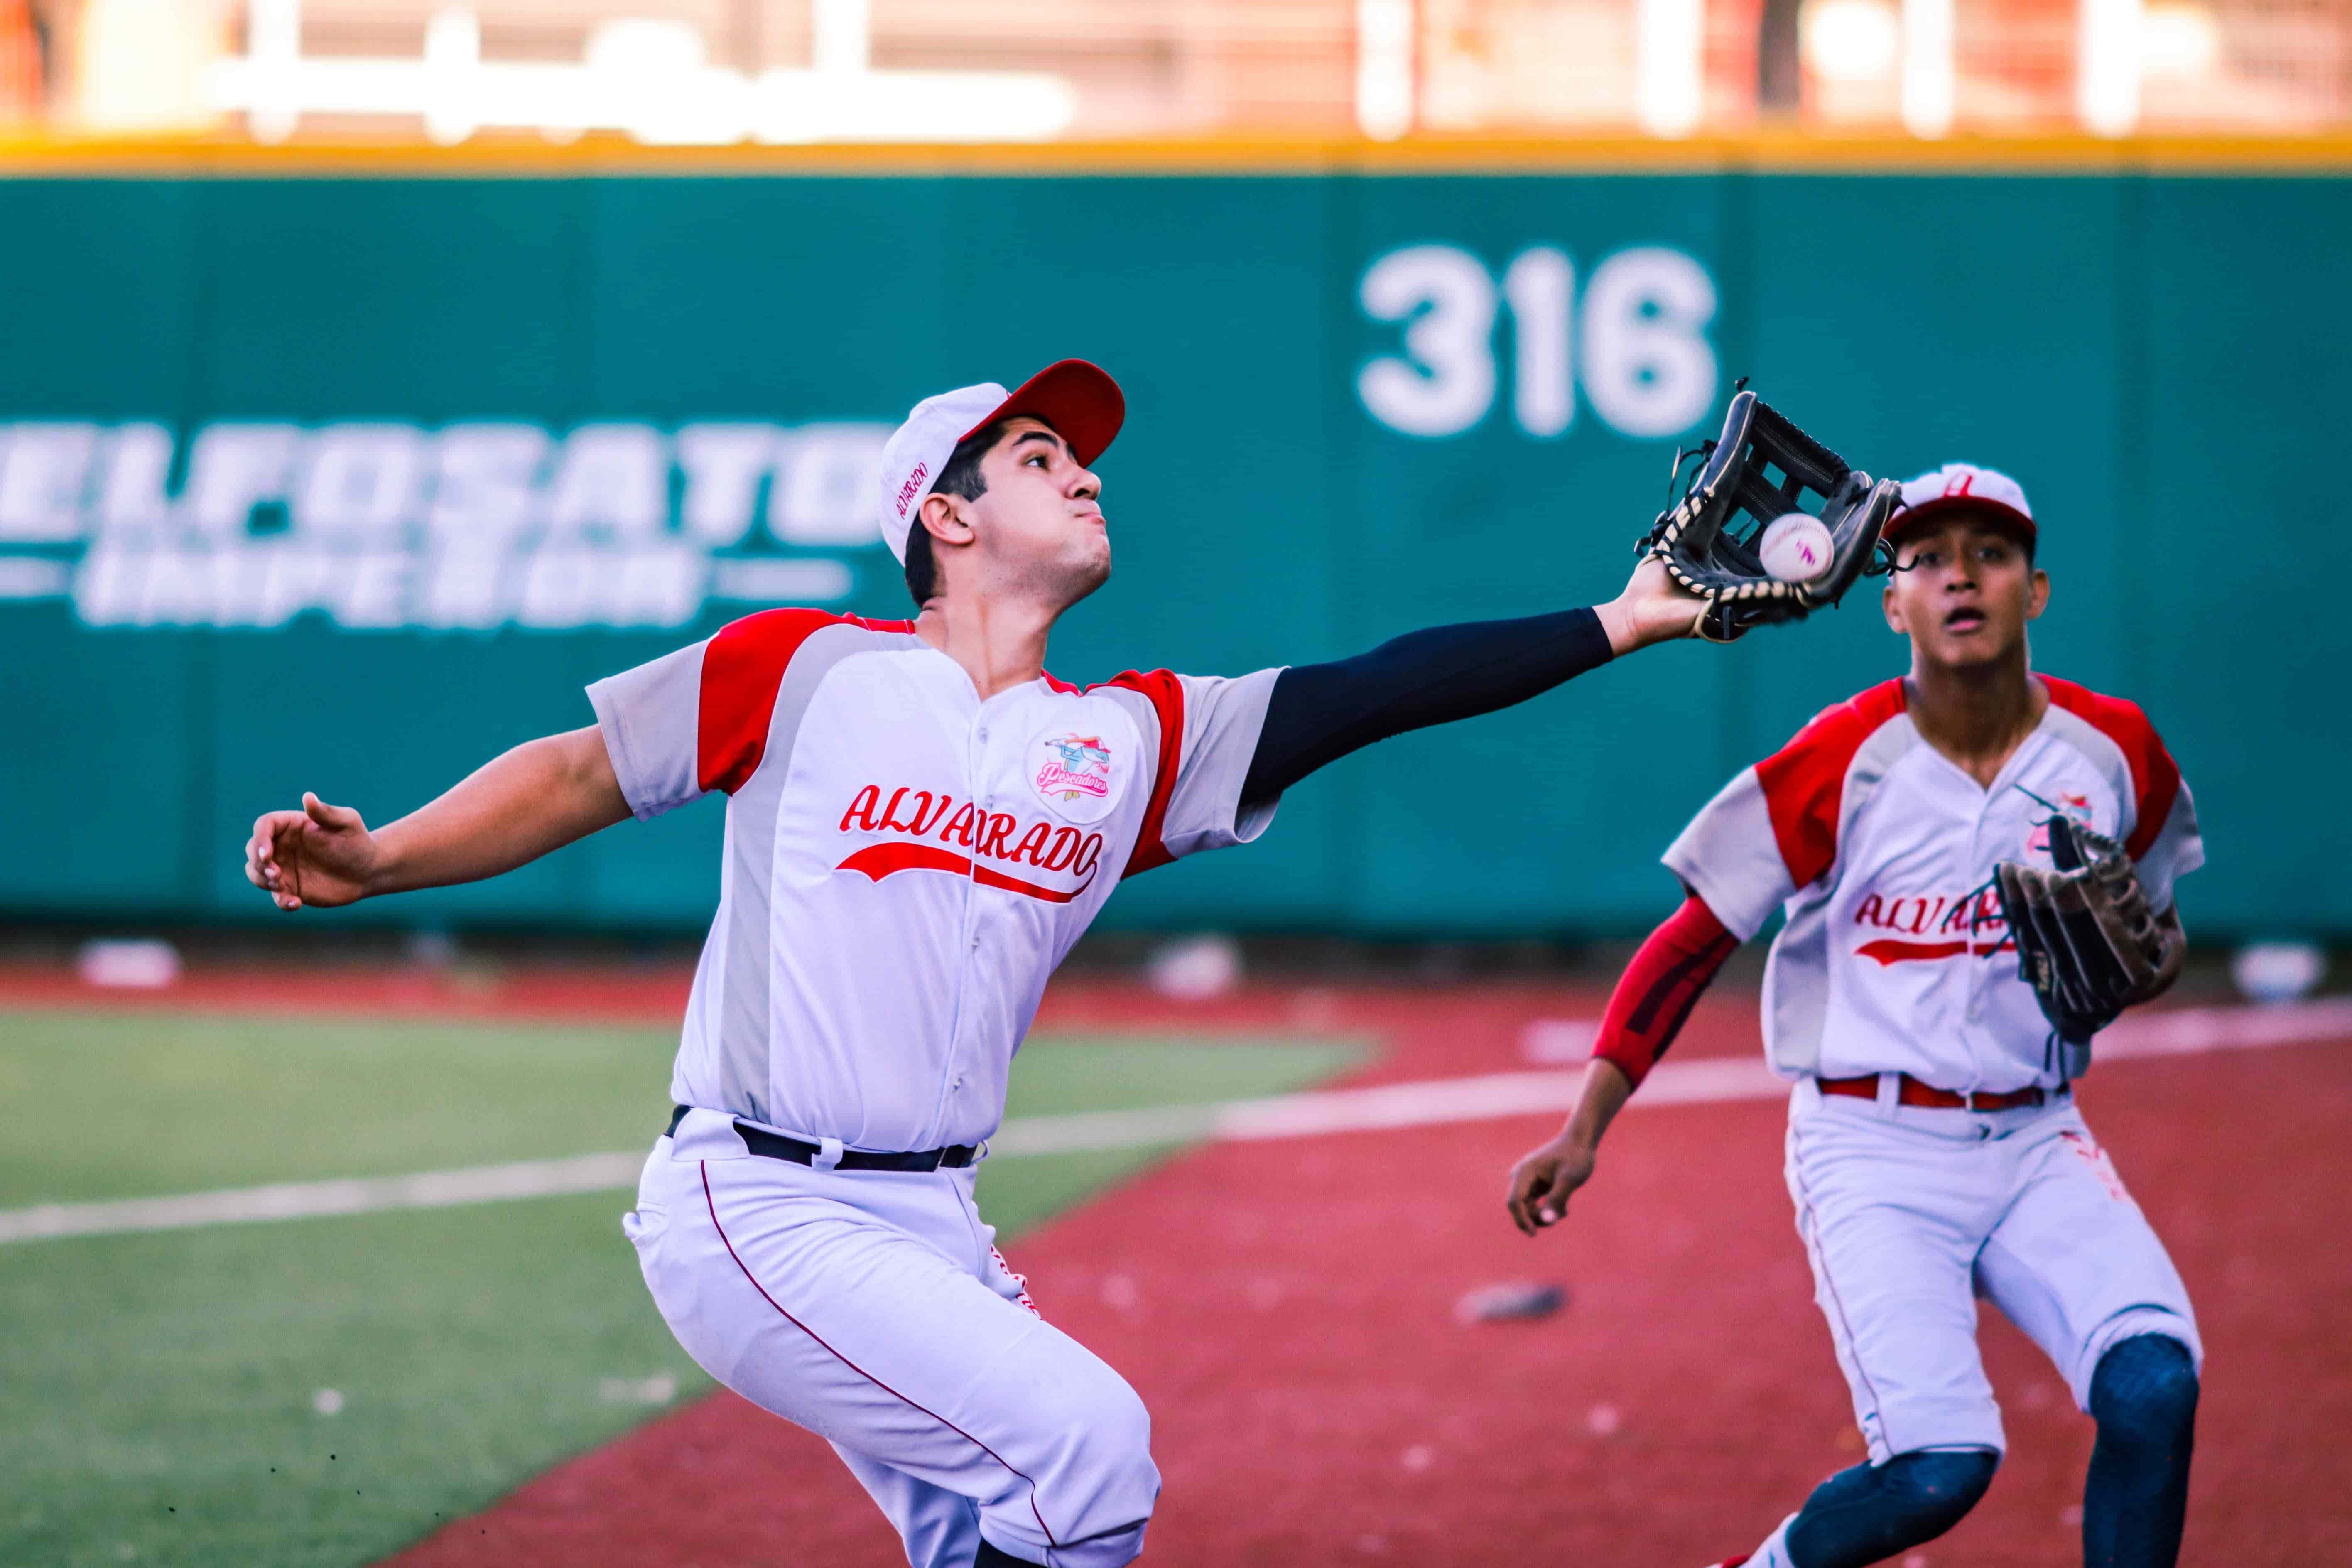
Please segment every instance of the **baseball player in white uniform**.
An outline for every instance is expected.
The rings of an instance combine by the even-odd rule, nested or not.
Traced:
[[[2049,595],[2025,492],[1998,471],[1956,463],[1910,481],[1889,533],[1899,557],[1884,601],[1889,625],[1911,641],[1912,670],[1822,711],[1783,749],[1734,778],[1665,852],[1686,901],[1644,944],[1615,990],[1577,1107],[1560,1134],[1514,1168],[1507,1207],[1529,1236],[1564,1218],[1570,1195],[1591,1178],[1601,1137],[1730,952],[1784,910],[1767,967],[1761,1016],[1769,1062],[1793,1083],[1785,1169],[1802,1240],[1870,1458],[1824,1482],[1743,1562],[1752,1568],[1860,1568],[1943,1533],[1972,1507],[1991,1481],[2005,1439],[1976,1342],[1976,1297],[1990,1299],[2049,1355],[2098,1428],[2084,1500],[2084,1557],[2095,1568],[2169,1568],[2179,1547],[2202,1352],[2183,1282],[2072,1100],[2088,1053],[2058,1038],[2021,973],[1991,882],[1998,861],[2049,864],[2049,824],[2059,813],[2126,846],[2167,949],[2148,996],[2171,984],[2185,951],[2172,889],[2204,858],[2191,797],[2172,758],[2138,707],[2029,669],[2026,630]]]
[[[685,1349],[721,1384],[828,1438],[900,1532],[916,1568],[1018,1563],[1114,1568],[1139,1554],[1159,1486],[1144,1406],[1117,1373],[1038,1315],[974,1207],[974,1164],[1003,1116],[1008,1070],[1052,973],[1123,877],[1263,833],[1285,788],[1328,761],[1391,734],[1519,702],[1635,647],[1688,634],[1699,605],[1646,561],[1617,600],[1592,609],[1415,632],[1354,658],[1223,679],[1135,671],[1083,690],[1045,672],[1045,638],[1059,616],[1108,576],[1110,550],[1094,465],[1121,426],[1124,398],[1103,371],[1065,360],[1020,386],[971,385],[921,402],[886,446],[876,512],[920,613],[912,622],[773,609],[588,689],[596,723],[517,747],[411,816],[377,831],[317,797],[256,821],[247,873],[285,910],[492,876],[628,816],[652,817],[715,790],[729,795],[720,899],[695,979],[670,1090],[677,1110],[654,1146],[626,1227],[656,1303]]]

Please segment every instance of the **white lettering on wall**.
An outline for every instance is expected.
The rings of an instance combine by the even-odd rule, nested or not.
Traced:
[[[352,424],[328,426],[310,438],[303,465],[303,475],[290,507],[292,526],[304,531],[352,540],[371,540],[396,532],[412,519],[425,470],[426,441],[422,432],[405,425]]]
[[[677,461],[686,477],[679,518],[685,533],[719,548],[741,542],[753,525],[760,488],[774,465],[781,433],[766,424],[696,424],[679,429],[676,440]]]
[[[157,530],[165,526],[171,512],[165,489],[173,456],[173,441],[171,432],[159,424],[142,422],[120,426],[107,440],[96,517],[97,527],[109,532]]]
[[[17,425],[0,437],[0,540],[31,542],[69,541],[79,536],[84,499],[99,441],[99,427],[89,423],[32,423]]]
[[[1717,310],[1717,289],[1702,267],[1681,252],[1660,247],[1619,251],[1596,268],[1585,292],[1582,330],[1585,390],[1601,417],[1628,436],[1660,437],[1675,436],[1700,419],[1713,405],[1717,374],[1717,359],[1705,333]]]
[[[866,546],[879,542],[874,504],[876,479],[890,427],[879,424],[843,422],[806,425],[782,438],[780,450],[781,470],[772,494],[769,526],[779,542],[805,546]]]
[[[466,542],[446,544],[428,555],[421,569],[418,622],[435,629],[489,629],[504,624],[512,615],[516,595],[515,578],[520,570],[520,558],[501,548]]]
[[[173,489],[175,439],[161,424],[49,421],[0,425],[0,601],[68,596],[89,625],[274,627],[311,614],[349,628],[675,627],[694,621],[709,602],[831,604],[851,596],[858,579],[844,552],[877,545],[872,481],[887,426],[825,421],[793,429],[758,422],[699,422],[671,435],[650,425],[613,420],[584,425],[561,437],[522,422],[457,423],[436,432],[394,421],[318,426],[230,421],[202,426],[188,443],[184,477]]]
[[[1404,323],[1402,356],[1378,356],[1364,366],[1358,378],[1359,395],[1373,416],[1402,433],[1433,437],[1457,435],[1482,420],[1494,400],[1496,375],[1491,336],[1496,312],[1496,288],[1484,264],[1465,251],[1449,246],[1425,245],[1401,248],[1380,258],[1365,273],[1360,289],[1361,308],[1375,321]]]
[[[1706,269],[1689,255],[1664,247],[1638,247],[1610,255],[1592,270],[1578,309],[1575,265],[1564,250],[1542,245],[1523,249],[1502,269],[1499,289],[1485,261],[1459,247],[1428,243],[1392,250],[1370,263],[1359,289],[1363,310],[1375,322],[1402,324],[1401,353],[1376,355],[1358,374],[1358,394],[1371,416],[1400,433],[1424,437],[1457,437],[1480,424],[1493,409],[1499,384],[1495,328],[1502,307],[1509,309],[1513,421],[1525,435],[1546,439],[1564,435],[1573,424],[1578,383],[1600,421],[1621,434],[1642,438],[1672,437],[1703,418],[1714,403],[1719,369],[1706,332],[1717,310],[1717,291]]]
[[[1567,432],[1574,415],[1570,325],[1574,277],[1573,265],[1564,252],[1551,247],[1537,247],[1519,253],[1504,274],[1503,293],[1510,307],[1514,331],[1514,413],[1520,428],[1532,437],[1549,438]]]
[[[292,425],[233,423],[210,425],[200,432],[194,446],[179,510],[187,522],[216,542],[228,542],[244,536],[257,504],[284,499],[289,474],[302,433]]]
[[[666,440],[649,426],[614,423],[582,426],[564,441],[549,500],[548,521],[554,532],[625,542],[660,533],[667,522],[669,465]]]
[[[443,542],[499,548],[531,524],[538,484],[551,442],[540,427],[523,424],[470,423],[447,426],[436,437],[434,495],[424,517],[428,529]]]

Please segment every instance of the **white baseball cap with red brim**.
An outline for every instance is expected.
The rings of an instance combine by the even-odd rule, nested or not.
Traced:
[[[1884,531],[1889,541],[1900,537],[1935,516],[1965,508],[1997,517],[2019,529],[2030,542],[2039,535],[2024,489],[2014,479],[1995,469],[1956,461],[1904,482],[1903,505]]]
[[[1009,394],[999,383],[980,384],[935,395],[918,404],[884,446],[877,491],[877,524],[883,540],[902,563],[922,500],[931,492],[959,442],[1000,420],[1024,415],[1044,420],[1064,438],[1078,464],[1090,467],[1118,435],[1125,415],[1124,396],[1115,381],[1096,364],[1069,358],[1045,367]]]

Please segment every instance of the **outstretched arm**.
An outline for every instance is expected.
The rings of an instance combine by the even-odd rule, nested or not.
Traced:
[[[419,810],[372,833],[352,808],[330,805],[306,792],[301,810],[268,813],[257,820],[247,847],[247,880],[269,893],[280,910],[344,905],[374,895],[482,879],[503,873],[630,816],[597,726],[529,742],[499,756]]]
[[[1560,1134],[1518,1161],[1511,1174],[1507,1207],[1517,1227],[1531,1237],[1565,1217],[1570,1196],[1591,1178],[1599,1142],[1614,1117],[1679,1032],[1696,1002],[1738,943],[1698,895],[1692,891],[1678,910],[1651,934],[1631,962],[1612,993],[1577,1103]]]
[[[1286,668],[1276,678],[1263,730],[1240,795],[1244,805],[1269,801],[1314,771],[1361,747],[1408,731],[1482,714],[1524,701],[1629,651],[1690,634],[1698,601],[1675,587],[1659,562],[1644,559],[1618,599],[1600,605],[1518,619],[1454,625],[1407,634],[1353,658]]]

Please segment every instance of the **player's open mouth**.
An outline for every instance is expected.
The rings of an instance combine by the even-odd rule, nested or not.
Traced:
[[[1949,612],[1943,622],[1946,629],[1958,632],[1963,632],[1977,629],[1984,625],[1986,620],[1985,615],[1980,609],[1964,607]]]

